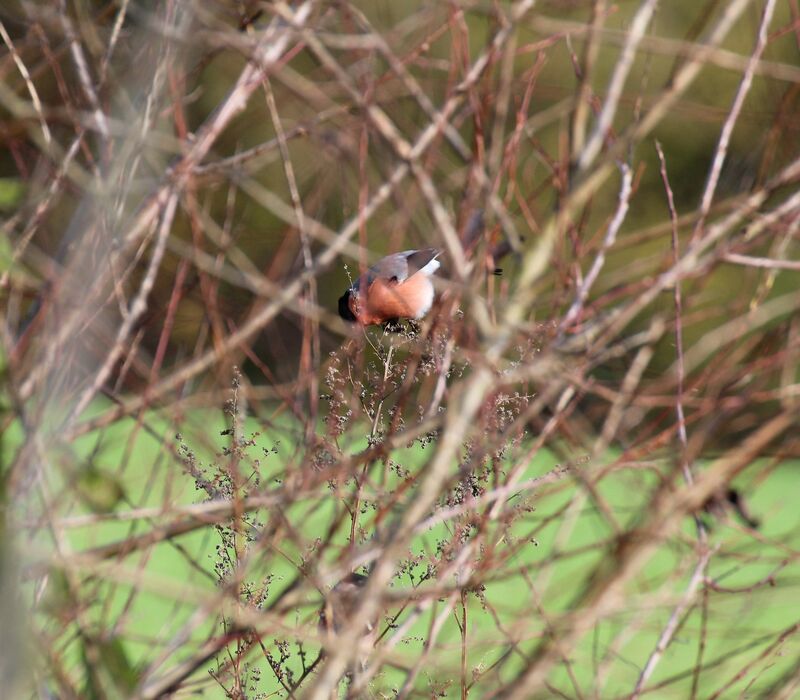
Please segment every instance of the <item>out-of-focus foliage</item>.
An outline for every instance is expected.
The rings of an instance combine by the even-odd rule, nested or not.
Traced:
[[[797,510],[795,506],[800,345],[800,147],[797,6],[772,0],[429,2],[22,0],[0,6],[0,293],[3,306],[0,480],[5,551],[0,579],[4,641],[30,663],[0,653],[0,685],[44,697],[330,697],[331,691],[404,697],[727,697],[731,692],[789,698],[797,687]],[[368,265],[387,252],[430,246],[442,249],[436,301],[428,316],[395,332],[346,325],[336,313],[338,298]],[[348,611],[330,610],[353,580],[362,582]]]

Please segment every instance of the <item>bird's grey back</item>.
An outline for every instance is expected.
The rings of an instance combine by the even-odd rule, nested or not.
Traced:
[[[396,279],[399,283],[405,280],[416,272],[421,270],[439,255],[440,251],[434,247],[418,250],[409,250],[390,255],[377,262],[369,271],[370,280],[377,278],[384,279]]]

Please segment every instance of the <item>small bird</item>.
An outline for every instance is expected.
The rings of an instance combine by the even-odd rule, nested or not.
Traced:
[[[745,499],[737,489],[730,487],[726,489],[721,489],[711,495],[703,506],[704,510],[720,520],[724,520],[728,510],[732,511],[738,516],[742,523],[753,529],[758,529],[760,525],[760,521],[756,518],[752,516],[746,503]],[[712,529],[708,523],[705,523],[708,529]]]
[[[434,297],[434,288],[431,278],[441,265],[437,258],[442,252],[434,247],[417,250],[408,250],[384,257],[371,267],[343,294],[338,303],[339,314],[345,320],[358,323],[364,326],[391,323],[403,319],[420,319],[430,310]]]
[[[335,585],[328,594],[319,615],[319,626],[320,632],[326,635],[338,635],[348,624],[357,610],[363,596],[363,591],[369,579],[366,575],[351,572]],[[352,659],[345,673],[346,678],[352,683],[356,682],[359,676],[365,671],[368,654],[362,647],[359,655]],[[377,634],[377,617],[367,621],[362,632],[362,640],[370,647],[374,645]],[[325,653],[324,648],[321,653],[324,658]]]
[[[368,576],[357,573],[350,573],[332,588],[320,613],[320,630],[338,633],[345,627],[360,603],[362,592],[368,581]],[[375,627],[374,621],[368,621],[365,627],[364,634],[373,633]]]

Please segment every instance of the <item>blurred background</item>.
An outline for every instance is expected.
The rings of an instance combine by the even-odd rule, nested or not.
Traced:
[[[92,91],[84,90],[58,5],[11,3],[2,11],[6,32],[28,69],[42,107],[38,115],[24,79],[7,47],[4,62],[2,184],[0,203],[7,219],[7,257],[15,237],[28,232],[26,255],[11,268],[19,294],[14,328],[21,334],[39,306],[45,288],[73,250],[96,245],[97,227],[106,226],[105,235],[121,235],[171,165],[231,89],[271,14],[270,3],[221,2],[165,5],[166,20],[148,3],[126,3],[123,24],[116,3],[74,3],[69,9],[69,31],[79,34]],[[425,158],[443,203],[463,232],[473,210],[486,207],[474,173],[475,162],[486,168],[517,229],[530,240],[570,189],[571,127],[582,58],[594,6],[603,19],[586,103],[590,112],[600,105],[638,3],[542,2],[519,30],[513,54],[492,56],[493,65],[452,118],[466,154],[441,137]],[[164,363],[189,354],[200,332],[223,333],[225,324],[240,325],[254,309],[253,291],[236,279],[215,280],[213,298],[196,265],[182,271],[181,285],[174,285],[187,246],[201,246],[209,261],[235,246],[252,271],[280,286],[303,271],[303,251],[272,118],[263,95],[258,95],[219,134],[192,183],[192,204],[179,207],[141,329],[141,349],[152,355],[165,339]],[[427,97],[432,108],[441,104],[496,28],[503,5],[379,2],[323,7],[314,15],[332,56],[365,103],[377,104],[412,143],[430,119],[411,91],[412,85]],[[669,218],[653,140],[659,140],[667,154],[677,214],[687,216],[698,207],[717,142],[755,38],[762,6],[751,2],[645,142],[630,146],[636,169],[636,193],[619,239],[592,294],[599,297],[658,272],[669,252]],[[270,78],[305,215],[335,232],[387,178],[396,157],[314,52],[300,46]],[[715,199],[715,212],[765,182],[797,155],[797,42],[792,3],[778,3],[769,38],[729,145]],[[725,5],[677,0],[657,7],[624,86],[609,138],[631,127],[653,106]],[[400,184],[358,235],[372,255],[437,243],[441,237],[413,179]],[[559,243],[552,260],[553,270],[530,315],[544,317],[553,304],[565,304],[579,265],[592,251],[615,204],[617,186],[611,181],[598,190],[576,224],[582,235]],[[694,281],[685,338],[691,344],[717,323],[720,306],[735,311],[764,278],[761,271],[717,264]],[[291,312],[276,319],[270,333],[254,338],[252,349],[282,381],[294,375],[302,334],[301,322]],[[355,271],[358,261],[346,254],[317,278],[319,300],[337,298],[347,283],[344,261]],[[326,351],[337,346],[341,336],[323,328],[321,342]],[[667,341],[654,362],[662,369],[674,360]],[[489,212],[487,238],[502,241],[503,233]],[[95,99],[106,115],[103,129],[91,122]],[[163,320],[171,299],[175,302],[168,337],[163,339]],[[778,292],[797,282],[794,275],[777,275]],[[308,243],[312,255],[326,243],[313,234]],[[376,32],[386,44],[360,39],[365,32]],[[516,138],[512,163],[506,152],[512,130]],[[61,160],[80,139],[64,174]],[[762,241],[750,252],[766,254],[770,242]],[[45,119],[52,142],[41,133],[40,115]],[[387,54],[403,66],[400,74],[388,64]],[[248,362],[248,373],[264,373]]]

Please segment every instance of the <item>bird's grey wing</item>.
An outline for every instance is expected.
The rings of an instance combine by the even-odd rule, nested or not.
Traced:
[[[441,251],[436,248],[426,248],[425,249],[406,251],[400,254],[406,257],[409,276],[420,270],[426,268],[431,262],[437,258]],[[430,272],[434,271],[440,265],[436,264]]]
[[[385,257],[380,260],[373,266],[369,270],[368,276],[370,281],[377,279],[389,281],[401,282],[408,278],[409,274],[409,267],[406,253],[397,253]]]
[[[419,250],[408,250],[387,256],[378,261],[369,271],[371,280],[376,279],[398,282],[402,282],[418,271],[423,269],[441,253],[436,247]]]

